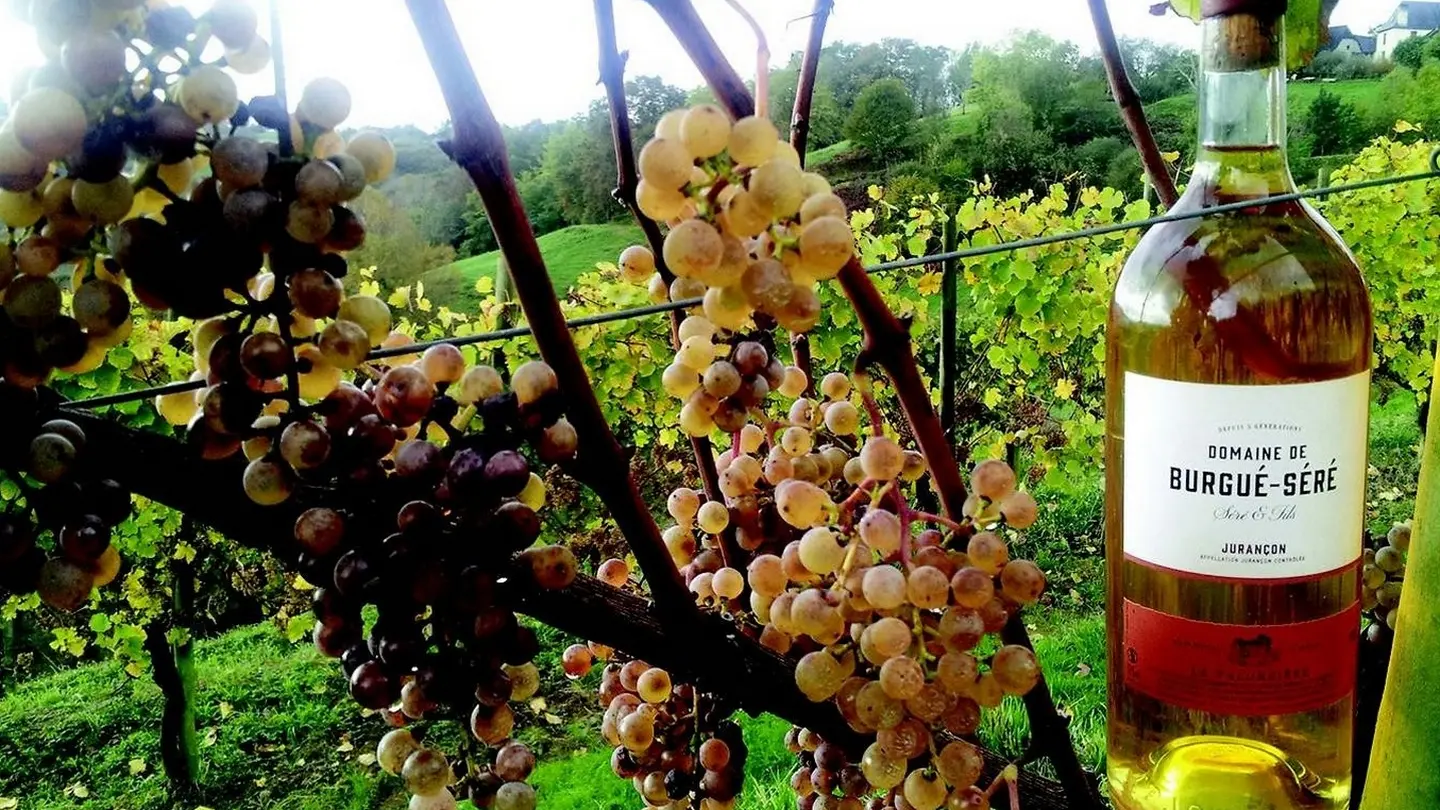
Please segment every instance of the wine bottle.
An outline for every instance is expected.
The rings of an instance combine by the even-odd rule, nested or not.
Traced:
[[[1352,711],[1359,629],[1360,568],[1372,330],[1370,301],[1358,265],[1334,231],[1307,203],[1295,201],[1254,205],[1238,211],[1159,225],[1146,233],[1117,280],[1107,328],[1107,523],[1109,658],[1108,776],[1111,798],[1121,810],[1280,810],[1349,807]],[[1241,202],[1294,191],[1285,151],[1284,0],[1207,0],[1203,5],[1198,152],[1194,170],[1176,211]]]

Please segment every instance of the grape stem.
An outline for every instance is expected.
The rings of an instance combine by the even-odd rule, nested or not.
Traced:
[[[766,115],[768,110],[768,81],[770,52],[767,39],[760,25],[738,0],[726,0],[727,4],[740,15],[754,33],[757,43],[756,51],[755,106],[759,115]]]
[[[963,533],[969,530],[968,526],[944,516],[924,511],[909,509],[905,510],[911,518],[927,523],[942,525],[958,533]]]
[[[879,437],[884,435],[885,418],[874,396],[872,379],[868,372],[857,369],[853,376],[855,386],[859,392],[870,423],[872,437]]]
[[[867,478],[858,485],[855,489],[839,506],[839,521],[843,531],[848,532],[851,528],[851,518],[856,507],[869,496],[867,489],[875,486],[879,482],[874,479]]]
[[[630,212],[644,234],[659,272],[667,287],[676,279],[664,261],[663,240],[658,225],[640,210],[636,198],[638,172],[624,84],[625,58],[618,51],[612,0],[594,0],[599,56],[599,75],[606,92],[616,159],[617,181],[614,195]],[[707,499],[724,503],[712,447],[708,436],[691,436],[690,440],[695,461]],[[734,527],[727,527],[719,537],[722,560],[728,567],[743,567],[747,556],[736,540]],[[671,346],[680,347],[679,326],[685,314],[677,310],[670,313]]]

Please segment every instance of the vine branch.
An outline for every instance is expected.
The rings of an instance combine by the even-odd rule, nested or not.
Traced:
[[[1145,171],[1161,202],[1167,209],[1173,207],[1178,198],[1177,189],[1155,140],[1142,104],[1125,67],[1105,0],[1087,0],[1101,50],[1102,58],[1112,94],[1141,159]]]
[[[542,357],[554,369],[569,406],[566,412],[579,437],[578,465],[586,482],[606,504],[641,567],[661,615],[677,632],[691,625],[699,611],[662,540],[656,522],[643,501],[626,457],[603,415],[564,318],[510,170],[502,131],[488,104],[443,0],[406,0],[450,113],[454,133],[448,153],[469,175],[483,203],[503,255],[507,259],[514,288]]]
[[[790,142],[798,154],[803,169],[805,163],[812,103],[824,33],[833,4],[833,0],[816,0],[811,17],[811,25],[802,61],[792,113],[790,131]],[[807,382],[806,396],[813,396],[815,391],[812,356],[807,333],[791,333],[792,356],[794,364],[806,374]]]
[[[636,200],[638,173],[624,82],[625,57],[618,50],[612,0],[594,0],[599,54],[600,79],[606,91],[617,167],[616,198],[627,207],[644,234],[648,245],[655,259],[656,267],[668,285],[675,279],[663,258],[663,239],[658,224],[641,211]],[[724,503],[711,442],[707,436],[691,437],[689,441],[707,500]],[[734,527],[727,527],[720,537],[721,554],[726,565],[743,569],[745,555],[736,542]],[[670,313],[672,345],[678,349],[680,342],[678,328],[684,316],[683,311],[675,310]]]

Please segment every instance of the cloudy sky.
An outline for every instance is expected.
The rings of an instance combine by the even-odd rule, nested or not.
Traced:
[[[386,126],[410,123],[430,130],[447,119],[441,98],[402,0],[275,0],[284,22],[287,76],[293,100],[305,82],[320,75],[341,79],[352,91],[355,106],[348,125]],[[509,124],[569,117],[601,94],[596,85],[596,50],[590,0],[451,0],[449,5],[497,117]],[[1019,29],[1037,29],[1094,51],[1094,35],[1082,0],[837,0],[826,41],[872,42],[887,37],[908,37],[925,44],[959,48],[970,42],[996,42]],[[670,83],[689,88],[702,80],[643,0],[615,0],[620,47],[630,51],[629,74],[658,74]],[[746,5],[764,27],[776,63],[803,46],[812,0],[747,0]],[[1146,12],[1152,0],[1109,0],[1118,34],[1189,44],[1198,36],[1195,25],[1173,17],[1156,18]],[[727,55],[747,76],[754,72],[754,37],[722,0],[694,0]],[[18,69],[42,61],[30,32],[9,17],[10,2],[0,4],[0,93]],[[1386,18],[1396,0],[1340,0],[1332,22],[1366,30]],[[268,92],[272,78],[268,71],[242,80],[242,97]],[[270,31],[265,1],[256,0],[262,11],[261,30]],[[177,0],[198,13],[210,3]]]

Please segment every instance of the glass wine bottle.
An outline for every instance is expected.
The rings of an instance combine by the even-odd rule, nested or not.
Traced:
[[[1369,297],[1355,259],[1327,223],[1306,203],[1295,200],[1157,226],[1147,233],[1122,270],[1112,301],[1107,334],[1107,520],[1109,663],[1108,779],[1112,799],[1121,810],[1279,810],[1348,808],[1354,687],[1359,625],[1360,568],[1372,327]],[[1241,202],[1295,190],[1285,155],[1284,0],[1208,0],[1202,27],[1200,140],[1195,169],[1177,211]]]

